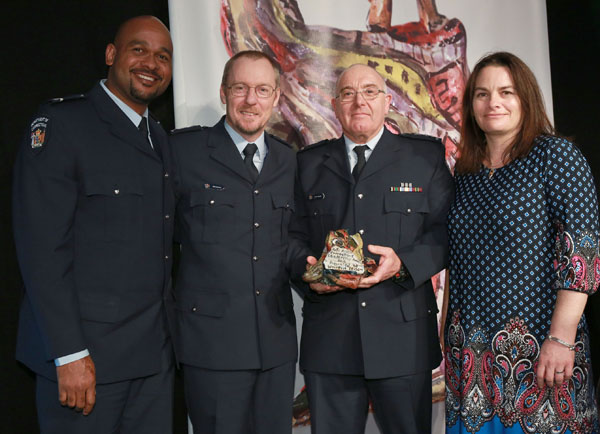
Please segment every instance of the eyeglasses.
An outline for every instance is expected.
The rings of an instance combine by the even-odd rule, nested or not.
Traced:
[[[227,87],[230,91],[233,96],[239,97],[243,97],[247,95],[250,89],[254,89],[257,97],[262,98],[269,98],[272,96],[276,89],[269,85],[249,86],[243,83],[235,83]]]
[[[357,90],[352,88],[346,88],[342,90],[336,98],[343,102],[349,102],[354,100],[359,92],[365,100],[373,100],[378,97],[379,93],[385,93],[385,91],[379,89],[374,85],[372,86],[368,86],[361,90]]]

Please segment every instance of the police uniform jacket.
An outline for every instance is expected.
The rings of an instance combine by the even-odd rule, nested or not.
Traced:
[[[181,244],[181,257],[175,285],[176,351],[179,362],[197,367],[220,370],[268,369],[297,359],[297,345],[294,314],[287,265],[288,224],[294,208],[293,189],[296,164],[294,150],[271,135],[265,137],[268,153],[255,185],[236,147],[225,129],[224,118],[212,128],[193,127],[173,132],[171,142],[176,170],[177,210],[176,237]]]
[[[343,137],[310,146],[297,153],[299,179],[296,196],[296,216],[292,231],[293,243],[308,244],[314,256],[319,257],[328,231],[343,228],[363,236],[365,256],[380,259],[366,250],[368,244],[392,247],[410,275],[399,284],[389,279],[368,289],[346,290],[330,294],[319,295],[299,282],[300,267],[295,268],[295,280],[305,293],[300,361],[301,368],[320,373],[363,375],[367,378],[381,378],[408,375],[429,370],[438,365],[441,357],[437,336],[436,304],[430,278],[446,266],[447,254],[446,216],[454,191],[453,180],[445,163],[443,147],[439,140],[424,136],[396,136],[385,130],[356,182],[351,174]]]
[[[166,133],[156,121],[149,119],[151,139],[163,160],[98,83],[88,94],[51,102],[41,106],[21,145],[14,172],[13,205],[14,232],[19,262],[25,286],[25,294],[20,313],[17,349],[17,358],[38,374],[56,379],[54,359],[88,348],[95,365],[98,383],[107,383],[150,375],[161,370],[160,356],[167,334],[163,299],[170,285],[172,222],[174,198],[170,174],[170,160]]]

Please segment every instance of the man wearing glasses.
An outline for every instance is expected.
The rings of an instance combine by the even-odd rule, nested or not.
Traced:
[[[171,138],[176,174],[177,208],[176,237],[181,246],[181,259],[175,287],[176,348],[178,359],[183,368],[186,402],[195,433],[245,434],[250,432],[277,434],[291,432],[293,389],[297,351],[295,320],[286,264],[288,225],[294,208],[293,189],[296,166],[293,148],[264,131],[273,109],[277,106],[280,94],[278,65],[262,52],[246,51],[234,55],[225,65],[220,92],[221,101],[226,105],[226,115],[212,128],[192,127],[174,132]]]
[[[309,146],[298,153],[298,181],[296,196],[296,217],[292,225],[292,245],[308,246],[313,255],[320,254],[328,231],[344,228],[351,233],[360,233],[369,251],[364,253],[375,258],[379,265],[374,275],[362,279],[356,291],[314,282],[309,287],[300,281],[300,268],[295,266],[292,276],[305,293],[300,361],[307,388],[313,434],[360,434],[364,432],[369,402],[373,405],[375,419],[382,433],[431,433],[431,370],[441,362],[441,355],[437,337],[436,304],[430,278],[446,266],[447,250],[445,221],[454,190],[452,177],[445,163],[443,146],[438,140],[428,136],[393,135],[383,127],[391,101],[383,79],[373,68],[363,65],[352,65],[339,76],[332,105],[343,130],[343,137]],[[308,256],[307,264],[315,264],[315,256]]]

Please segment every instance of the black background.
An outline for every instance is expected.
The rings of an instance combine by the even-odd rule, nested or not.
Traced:
[[[46,2],[8,0],[2,15],[3,43],[1,70],[0,167],[0,391],[0,431],[8,433],[35,433],[37,429],[34,400],[34,383],[32,375],[14,360],[14,354],[18,307],[22,292],[22,285],[15,256],[10,220],[10,191],[12,166],[19,141],[39,103],[50,98],[85,92],[99,79],[105,77],[104,48],[111,40],[119,24],[131,16],[150,14],[160,18],[168,25],[168,1],[131,0],[127,1],[105,0],[101,2],[63,0]],[[600,122],[600,112],[597,101],[600,97],[599,67],[594,66],[600,56],[600,3],[594,0],[571,2],[548,0],[547,5],[555,125],[559,132],[574,139],[590,162],[598,184],[600,177],[600,155],[596,127]],[[596,372],[600,372],[600,295],[590,298],[588,308]],[[174,125],[172,93],[170,88],[163,96],[152,104],[151,110],[169,131]],[[186,432],[185,411],[178,377],[175,428],[176,433]]]

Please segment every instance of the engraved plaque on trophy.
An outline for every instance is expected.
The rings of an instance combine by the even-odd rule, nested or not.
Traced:
[[[317,263],[311,266],[303,275],[303,280],[308,283],[319,282],[328,285],[335,285],[355,289],[357,288],[361,279],[372,274],[376,270],[377,266],[376,262],[370,258],[365,258],[363,252],[363,242],[360,234],[349,235],[347,229],[338,229],[340,230],[330,231],[326,239],[324,248],[321,256]]]

